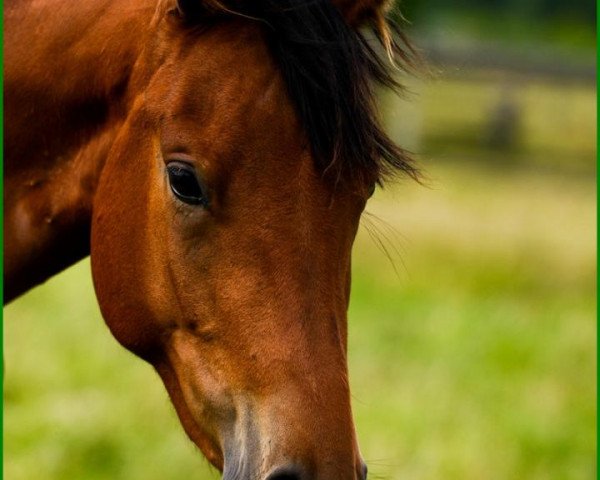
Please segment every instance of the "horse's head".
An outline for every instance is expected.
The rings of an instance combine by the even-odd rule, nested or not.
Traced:
[[[414,174],[403,155],[379,129],[373,114],[369,74],[388,81],[383,65],[352,26],[359,16],[378,22],[379,9],[369,12],[365,2],[340,1],[339,9],[327,0],[267,0],[224,3],[182,0],[158,9],[145,48],[130,82],[131,108],[104,167],[94,205],[92,260],[95,283],[102,311],[116,339],[153,364],[163,379],[186,431],[211,462],[230,479],[351,479],[364,477],[351,415],[346,356],[346,313],[349,299],[351,248],[365,202],[384,171],[396,167]]]

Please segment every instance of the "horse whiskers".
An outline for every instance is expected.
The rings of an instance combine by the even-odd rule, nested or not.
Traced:
[[[402,279],[393,257],[397,257],[400,261],[405,272],[408,273],[408,270],[404,261],[401,253],[397,246],[397,242],[395,242],[373,221],[376,220],[382,225],[387,228],[390,233],[394,236],[402,236],[390,224],[379,217],[369,212],[365,211],[361,220],[365,221],[364,225],[367,232],[378,248],[387,258],[390,262],[398,279]]]
[[[392,257],[387,248],[381,239],[378,235],[378,232],[374,232],[366,225],[366,230],[371,238],[377,246],[384,254],[390,262],[393,268],[395,274],[398,279],[400,279],[400,275],[395,263]],[[376,228],[372,226],[372,224],[371,227]]]
[[[378,473],[374,471],[378,466],[379,468],[386,467],[394,467],[396,468],[400,466],[394,462],[390,462],[385,459],[372,459],[370,460],[365,460],[367,464],[370,467],[368,476],[369,480],[388,480],[391,478],[391,474],[386,474]]]

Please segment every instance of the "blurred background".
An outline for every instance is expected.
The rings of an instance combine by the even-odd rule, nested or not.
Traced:
[[[407,91],[401,98],[382,91],[381,108],[392,136],[413,152],[426,175],[425,186],[404,179],[377,192],[369,204],[355,246],[349,346],[353,404],[363,454],[370,466],[370,478],[423,480],[596,479],[596,32],[595,2],[588,0],[404,0],[401,11],[411,23],[410,34],[428,62],[432,74],[405,80]],[[4,478],[8,480],[112,480],[218,479],[185,436],[159,380],[150,368],[117,345],[106,329],[97,309],[87,259],[5,308]]]

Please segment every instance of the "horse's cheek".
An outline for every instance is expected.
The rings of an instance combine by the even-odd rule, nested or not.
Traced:
[[[101,311],[108,326],[115,337],[123,346],[140,356],[147,359],[158,354],[161,332],[155,321],[156,316],[152,310],[152,305],[161,302],[148,291],[148,284],[153,283],[146,273],[151,269],[146,263],[148,244],[145,237],[147,218],[147,194],[135,191],[136,182],[127,181],[127,171],[121,171],[112,176],[108,173],[102,179],[95,199],[92,229],[91,259],[94,284]],[[111,168],[110,161],[106,168]],[[138,177],[137,183],[142,183]]]

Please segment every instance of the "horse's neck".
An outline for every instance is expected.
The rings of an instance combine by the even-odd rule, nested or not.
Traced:
[[[153,13],[152,1],[90,0],[75,3],[64,0],[48,0],[44,2],[19,1],[5,7],[5,124],[4,255],[5,301],[8,301],[89,254],[89,234],[92,203],[96,185],[110,146],[127,113],[128,86],[135,61],[139,56],[144,34]]]

